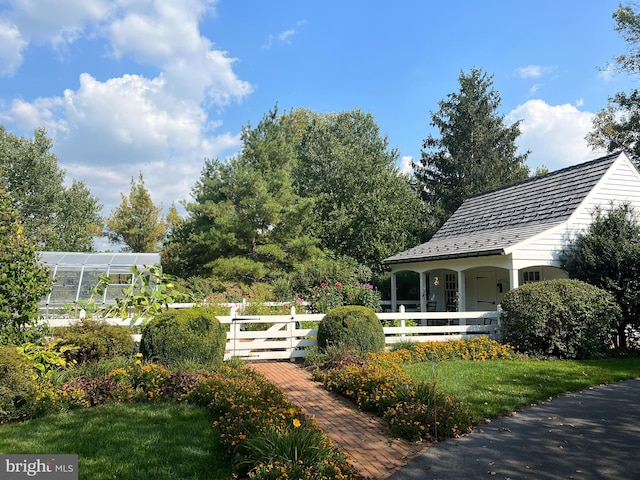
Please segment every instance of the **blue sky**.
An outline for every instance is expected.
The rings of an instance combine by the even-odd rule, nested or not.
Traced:
[[[302,106],[321,113],[359,109],[372,113],[391,146],[399,150],[401,168],[419,158],[423,139],[432,132],[429,115],[448,94],[457,91],[459,73],[477,67],[494,76],[494,86],[502,98],[501,112],[509,123],[522,119],[519,147],[532,150],[528,163],[532,170],[543,164],[553,170],[598,156],[584,143],[594,114],[606,106],[608,97],[635,86],[635,78],[597,70],[627,48],[615,30],[611,15],[618,5],[618,0],[475,0],[421,1],[332,0],[314,1],[182,0],[0,0],[0,124],[18,135],[32,136],[34,128],[45,127],[54,141],[54,150],[69,179],[83,180],[104,205],[105,216],[120,203],[120,192],[129,193],[131,178],[142,172],[155,203],[166,206],[187,198],[207,158],[227,158],[238,151],[240,130],[250,122],[254,126],[277,102],[281,111]]]

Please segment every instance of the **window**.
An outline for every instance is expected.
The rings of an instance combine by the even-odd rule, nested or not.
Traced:
[[[523,272],[523,284],[531,283],[540,281],[540,271],[527,271]]]
[[[445,288],[444,292],[445,296],[446,308],[447,311],[457,311],[458,307],[457,303],[458,297],[458,291],[457,274],[449,274],[449,273],[445,275]]]

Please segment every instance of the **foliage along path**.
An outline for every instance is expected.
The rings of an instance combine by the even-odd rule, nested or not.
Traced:
[[[250,364],[254,369],[264,374],[268,380],[281,388],[291,402],[301,407],[307,415],[315,417],[318,425],[338,446],[350,456],[351,463],[365,479],[378,480],[385,479],[428,448],[429,444],[421,443],[412,443],[405,440],[392,438],[386,435],[386,427],[381,419],[359,410],[350,402],[328,391],[319,383],[314,381],[311,374],[302,368],[290,362],[254,362]]]

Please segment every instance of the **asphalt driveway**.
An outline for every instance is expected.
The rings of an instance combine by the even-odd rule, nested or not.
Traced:
[[[519,412],[513,416],[498,419],[486,424],[479,425],[473,433],[465,437],[435,444],[419,457],[391,476],[389,480],[421,480],[510,479],[514,480],[597,479],[640,479],[640,380],[632,380],[592,388],[558,397]]]

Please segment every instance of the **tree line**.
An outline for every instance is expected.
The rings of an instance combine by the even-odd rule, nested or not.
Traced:
[[[241,130],[242,150],[230,160],[207,159],[180,216],[174,203],[163,216],[163,205],[155,206],[141,176],[131,180],[129,195],[121,194],[121,204],[103,219],[99,202],[82,182],[74,180],[65,188],[65,172],[59,168],[50,140],[43,129],[36,130],[32,139],[15,136],[0,126],[0,186],[23,225],[23,234],[37,250],[92,251],[94,236],[104,236],[127,252],[161,251],[164,270],[207,292],[225,290],[235,286],[264,285],[272,296],[293,297],[327,280],[338,283],[374,283],[382,287],[386,274],[381,263],[384,258],[428,240],[466,198],[474,194],[527,178],[531,173],[525,163],[529,152],[518,153],[519,121],[508,125],[500,111],[501,98],[493,85],[493,76],[476,67],[458,76],[459,89],[445,97],[430,114],[430,124],[439,134],[425,137],[420,157],[409,174],[398,170],[399,153],[382,134],[372,114],[357,110],[323,114],[299,107],[282,113],[277,105],[254,126],[248,124]],[[628,94],[620,93],[610,99],[610,105],[596,116],[588,142],[611,151],[624,147],[636,162],[640,96],[636,90]],[[613,16],[630,49],[627,54],[613,58],[619,70],[635,73],[639,66],[640,17],[631,6],[620,6]]]
[[[304,108],[280,112],[277,105],[255,126],[249,124],[241,130],[242,150],[230,160],[206,159],[200,177],[193,187],[191,200],[182,204],[187,215],[182,219],[172,203],[168,215],[162,215],[162,206],[155,206],[144,184],[143,175],[131,180],[131,191],[104,221],[100,216],[101,207],[82,182],[74,181],[69,189],[64,187],[64,172],[60,170],[45,131],[39,128],[31,140],[0,130],[0,169],[2,184],[23,219],[26,234],[40,250],[92,251],[94,235],[103,235],[129,252],[161,251],[164,271],[182,278],[209,279],[218,285],[267,283],[283,294],[292,295],[311,286],[324,276],[340,281],[365,282],[383,277],[382,259],[427,240],[467,196],[527,177],[526,155],[516,155],[519,124],[507,125],[499,111],[500,97],[493,87],[493,77],[476,68],[459,76],[460,91],[449,95],[431,115],[431,124],[440,130],[441,138],[427,137],[421,159],[408,175],[398,169],[399,153],[381,132],[372,114],[357,110],[334,113],[318,113]]]

